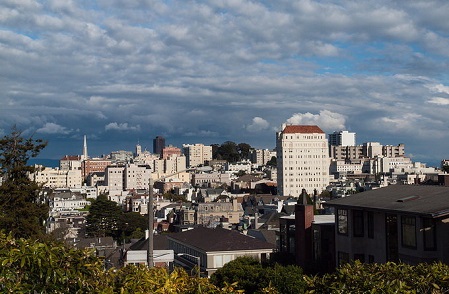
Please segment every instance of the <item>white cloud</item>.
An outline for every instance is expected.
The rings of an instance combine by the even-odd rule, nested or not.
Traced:
[[[36,130],[37,133],[46,134],[69,134],[71,131],[64,127],[55,123],[45,123],[44,126]]]
[[[442,105],[449,105],[449,98],[438,97],[435,97],[431,98],[428,102],[433,104]]]
[[[128,125],[128,123],[121,123],[113,122],[106,125],[105,128],[106,131],[114,130],[119,131],[140,131],[140,127],[139,125],[133,126]]]
[[[287,120],[287,123],[293,124],[304,125],[315,125],[319,126],[322,130],[328,131],[345,130],[345,124],[346,118],[344,115],[326,110],[322,110],[317,114],[313,114],[309,112],[305,113],[297,113],[295,114]]]
[[[257,132],[263,130],[265,130],[269,128],[269,122],[264,119],[260,117],[255,117],[252,119],[252,123],[247,126],[246,129],[250,132]]]

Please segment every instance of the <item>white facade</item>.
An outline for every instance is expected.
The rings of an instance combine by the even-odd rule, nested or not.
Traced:
[[[251,162],[260,166],[265,165],[266,165],[269,160],[274,156],[276,156],[276,152],[271,150],[265,149],[254,149],[250,151],[250,156]]]
[[[148,189],[150,175],[151,173],[151,167],[143,165],[127,164],[125,167],[123,177],[124,175],[124,190],[137,189]]]
[[[39,170],[34,173],[30,175],[30,178],[37,182],[37,183],[42,184],[46,187],[51,188],[70,188],[81,187],[83,181],[81,171],[80,169],[68,170],[61,170],[58,168],[52,168],[46,167],[42,170]]]
[[[337,131],[329,135],[329,143],[330,145],[339,146],[355,146],[356,144],[356,133],[354,133],[346,131]]]
[[[282,131],[277,133],[277,141],[276,145],[277,153],[278,175],[277,179],[278,183],[278,194],[282,196],[290,196],[299,197],[303,188],[309,193],[313,193],[315,189],[320,193],[329,183],[329,168],[328,143],[325,133],[317,126],[291,125],[283,125]]]
[[[190,167],[195,167],[201,165],[202,165],[207,161],[213,160],[212,159],[212,146],[206,146],[202,144],[183,144],[183,148],[187,161],[187,166]]]
[[[123,180],[124,166],[113,166],[111,165],[106,168],[105,173],[105,185],[110,193],[114,191],[123,191],[124,183],[123,185]]]
[[[66,211],[82,209],[87,205],[90,205],[90,201],[89,201],[85,199],[81,196],[72,195],[70,196],[61,195],[59,196],[55,196],[52,201],[50,207],[51,211]]]
[[[231,163],[226,163],[225,167],[225,171],[234,172],[244,171],[246,174],[250,174],[252,165],[250,161],[239,161],[241,162]]]
[[[209,185],[225,183],[228,185],[231,185],[231,179],[230,174],[226,173],[218,172],[210,172],[208,173],[197,173],[193,174],[192,179],[192,184],[196,186],[209,186]]]

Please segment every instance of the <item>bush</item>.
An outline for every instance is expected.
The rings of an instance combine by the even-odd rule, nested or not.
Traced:
[[[449,292],[449,266],[441,263],[425,264],[420,264],[415,266],[401,263],[398,264],[390,262],[383,264],[363,264],[358,261],[352,263],[343,265],[335,273],[312,277],[306,277],[307,283],[307,293],[445,293]]]

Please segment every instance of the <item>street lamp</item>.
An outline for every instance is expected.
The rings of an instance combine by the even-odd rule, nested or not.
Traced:
[[[196,259],[197,261],[197,265],[198,269],[197,273],[199,279],[200,277],[200,271],[201,273],[200,269],[201,263],[200,265],[201,258],[196,256],[185,253],[179,253],[176,255],[181,256],[188,256]]]

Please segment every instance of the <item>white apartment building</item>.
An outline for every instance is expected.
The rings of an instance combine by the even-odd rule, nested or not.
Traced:
[[[127,164],[124,169],[124,190],[137,189],[148,189],[149,181],[151,170],[150,166],[146,165]]]
[[[43,184],[44,187],[53,188],[70,188],[81,187],[83,180],[82,176],[81,169],[66,170],[62,170],[58,168],[53,168],[45,167],[43,170],[41,165],[34,174],[30,174],[30,178],[40,184]]]
[[[363,161],[354,162],[350,162],[345,160],[331,160],[330,167],[330,174],[361,174],[363,169],[364,165]]]
[[[59,211],[67,211],[83,209],[85,206],[90,204],[90,201],[86,200],[82,195],[75,193],[67,192],[69,193],[59,193],[55,195],[54,196],[51,200],[50,203],[50,209],[52,212]]]
[[[167,174],[172,174],[177,173],[186,169],[186,157],[183,155],[179,156],[175,155],[172,155],[165,159],[164,160],[164,172]]]
[[[225,183],[228,185],[231,185],[231,176],[229,173],[217,172],[205,172],[201,173],[196,173],[192,175],[192,184],[195,186],[202,186],[200,187],[208,186],[212,186],[219,185]]]
[[[229,162],[225,164],[225,171],[232,172],[236,172],[243,171],[247,174],[250,174],[251,172],[251,168],[252,166],[251,161],[247,160],[245,161],[241,161],[234,163],[229,163]]]
[[[123,175],[124,171],[124,166],[112,165],[108,165],[105,171],[105,185],[110,193],[112,192],[123,191],[124,185]]]
[[[336,131],[333,133],[328,135],[329,141],[329,145],[336,146],[355,146],[356,144],[356,133],[345,131]]]
[[[278,189],[278,194],[282,196],[290,196],[299,197],[303,188],[309,193],[313,193],[315,189],[320,193],[329,185],[329,169],[328,142],[326,138],[326,134],[316,125],[283,125],[282,127],[282,131],[278,132],[276,137],[277,163],[278,177],[277,175]]]
[[[265,165],[266,165],[269,160],[274,156],[275,158],[276,154],[276,151],[274,151],[266,149],[254,149],[250,150],[250,158],[251,162],[260,166]]]
[[[205,164],[206,161],[208,161],[212,160],[212,146],[206,146],[202,144],[183,144],[183,151],[186,157],[188,167],[194,167]]]
[[[151,166],[145,165],[127,164],[125,165],[111,165],[106,168],[105,175],[105,185],[110,193],[115,194],[119,191],[122,191],[134,189],[148,189],[150,176],[151,176]]]

